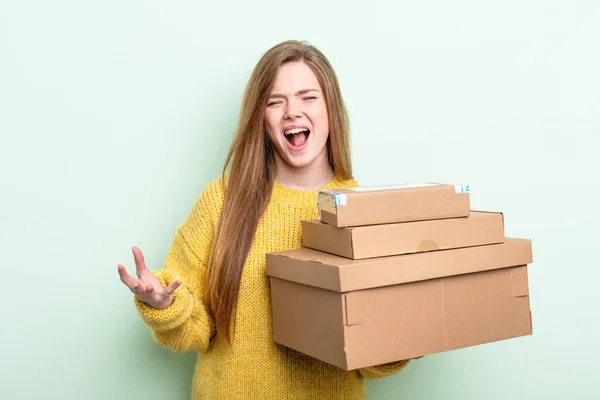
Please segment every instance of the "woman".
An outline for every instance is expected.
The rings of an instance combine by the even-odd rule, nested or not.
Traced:
[[[121,280],[133,291],[135,304],[144,321],[149,325],[157,342],[175,351],[196,350],[200,352],[193,380],[192,399],[363,399],[367,397],[363,378],[376,378],[396,372],[407,364],[409,360],[348,372],[277,344],[273,341],[269,283],[265,270],[265,253],[301,248],[300,220],[317,219],[316,196],[319,190],[358,186],[352,176],[349,149],[347,116],[335,73],[324,55],[313,47],[299,42],[289,41],[273,47],[259,61],[248,83],[243,100],[237,133],[226,161],[223,176],[207,185],[174,239],[163,269],[152,273],[147,269],[140,249],[133,249],[138,279],[129,276],[122,265],[118,267]]]

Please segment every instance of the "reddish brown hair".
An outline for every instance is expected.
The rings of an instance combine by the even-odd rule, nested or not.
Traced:
[[[225,187],[224,204],[214,240],[209,264],[207,284],[208,299],[218,332],[230,343],[234,335],[237,304],[243,267],[249,252],[259,219],[264,211],[271,195],[275,174],[274,150],[265,129],[265,109],[277,71],[281,65],[291,62],[303,62],[310,67],[317,77],[323,91],[329,117],[329,137],[327,141],[328,160],[337,178],[347,179],[352,177],[349,143],[349,125],[346,108],[342,98],[337,78],[333,69],[326,57],[313,46],[297,41],[286,41],[270,49],[258,62],[247,84],[242,102],[237,131],[223,168],[223,183],[229,166],[229,178]]]

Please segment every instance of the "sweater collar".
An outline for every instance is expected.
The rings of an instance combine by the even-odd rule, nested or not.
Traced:
[[[307,206],[316,206],[318,193],[322,190],[328,190],[345,188],[358,186],[358,183],[353,179],[342,179],[335,177],[330,181],[321,187],[311,190],[303,190],[290,188],[281,184],[276,181],[274,181],[272,193],[272,201],[282,201],[291,205],[294,204],[299,204]]]

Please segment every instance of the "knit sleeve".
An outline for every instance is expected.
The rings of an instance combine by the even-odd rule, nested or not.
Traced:
[[[361,375],[368,379],[375,379],[385,377],[394,374],[398,372],[408,365],[411,360],[403,360],[395,362],[359,369]]]
[[[214,321],[207,303],[205,287],[207,268],[214,232],[222,204],[222,194],[220,181],[214,181],[205,188],[184,223],[177,232],[167,255],[163,269],[152,272],[165,287],[177,280],[181,280],[182,284],[173,294],[174,300],[171,306],[162,310],[155,309],[134,296],[135,305],[143,320],[151,329],[153,338],[160,344],[174,351],[183,352],[192,349],[201,352],[206,352],[216,332]]]

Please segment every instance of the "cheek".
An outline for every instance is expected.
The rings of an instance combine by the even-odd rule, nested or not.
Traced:
[[[275,112],[267,112],[265,116],[265,125],[267,132],[268,136],[272,139],[270,140],[276,140],[278,128],[278,118]]]
[[[327,133],[329,129],[329,125],[327,108],[323,105],[318,107],[314,110],[313,117],[314,115],[314,123],[318,123],[318,128],[320,132],[322,131],[325,133]]]

